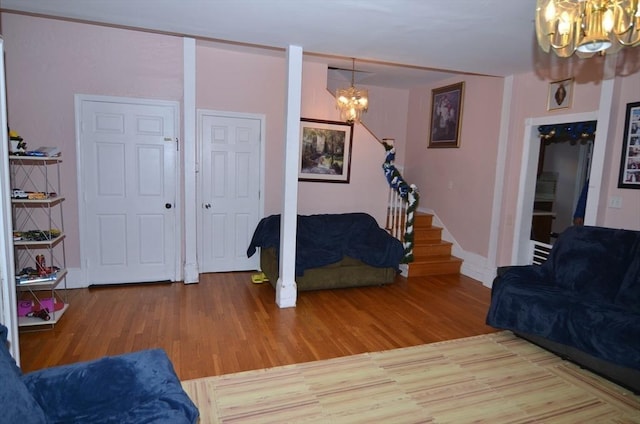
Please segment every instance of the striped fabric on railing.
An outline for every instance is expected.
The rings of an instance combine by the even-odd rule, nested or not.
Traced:
[[[385,161],[383,164],[383,168],[385,176],[391,189],[389,197],[389,202],[387,214],[387,230],[395,237],[402,241],[404,248],[404,254],[403,263],[409,263],[413,261],[414,228],[414,215],[419,202],[419,193],[416,186],[408,184],[394,165],[395,155],[395,148],[384,140],[382,143],[386,151]]]

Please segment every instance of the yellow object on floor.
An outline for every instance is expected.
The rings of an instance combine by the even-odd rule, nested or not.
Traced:
[[[264,273],[260,273],[256,274],[253,274],[251,277],[252,282],[256,284],[265,283],[263,282],[268,282],[269,280]]]

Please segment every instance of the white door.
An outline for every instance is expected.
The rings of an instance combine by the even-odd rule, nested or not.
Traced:
[[[260,216],[260,154],[262,122],[260,118],[224,114],[201,111],[197,114],[201,151],[200,176],[200,199],[201,212],[199,218],[199,263],[201,272],[217,272],[251,270],[258,269],[259,255],[247,258],[246,251]]]
[[[115,98],[113,101],[81,100],[79,106],[80,130],[78,147],[80,186],[84,194],[79,200],[83,208],[81,233],[83,262],[89,284],[163,281],[176,279],[176,210],[177,104],[166,102],[140,101]]]

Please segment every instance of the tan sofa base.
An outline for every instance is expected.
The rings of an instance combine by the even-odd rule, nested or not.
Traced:
[[[397,272],[394,268],[380,268],[367,265],[359,260],[349,257],[344,257],[340,262],[317,268],[306,269],[302,276],[296,276],[297,291],[303,291],[367,286],[388,284],[394,282]],[[279,265],[275,248],[262,248],[260,254],[260,262],[261,268],[274,288],[279,276]]]

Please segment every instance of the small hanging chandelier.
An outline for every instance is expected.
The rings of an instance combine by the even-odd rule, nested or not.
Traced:
[[[340,113],[340,119],[349,123],[359,123],[362,115],[368,108],[368,90],[364,89],[357,89],[354,87],[355,67],[355,57],[352,60],[352,73],[351,86],[348,88],[338,89],[336,92],[336,106]]]
[[[575,52],[577,56],[584,58],[592,56],[596,53],[603,52],[615,53],[624,47],[632,47],[640,45],[640,0],[537,0],[536,17],[536,32],[539,45],[546,52],[552,50],[560,57],[569,57]]]

